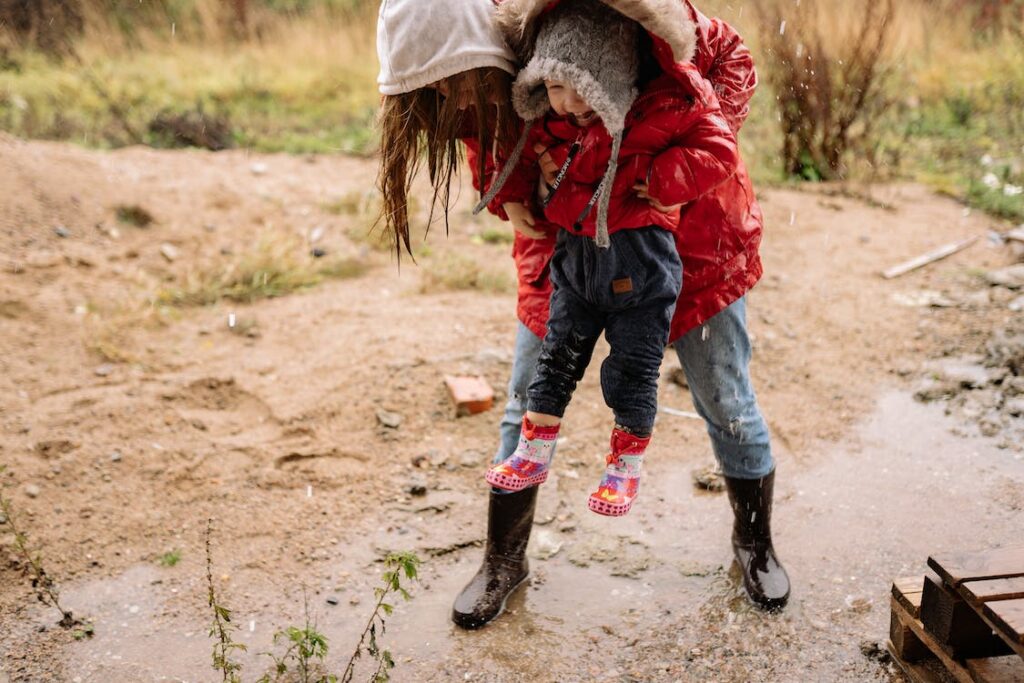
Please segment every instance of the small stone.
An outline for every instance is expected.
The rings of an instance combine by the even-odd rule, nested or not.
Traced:
[[[855,613],[861,614],[869,612],[872,608],[874,602],[869,598],[858,596],[853,596],[851,595],[846,598],[845,602],[847,609]]]
[[[933,371],[939,380],[958,385],[963,388],[979,388],[988,384],[990,380],[989,373],[981,363],[981,359],[967,358],[953,358],[940,361],[934,364]]]
[[[477,468],[484,462],[484,455],[480,451],[472,450],[467,450],[460,454],[459,459],[460,466],[473,469]]]
[[[179,249],[170,243],[163,243],[160,247],[160,254],[169,262],[174,262],[180,255]]]
[[[549,559],[555,556],[563,547],[563,542],[556,533],[546,529],[540,529],[534,535],[533,550],[532,555],[538,559],[543,560]]]
[[[252,174],[256,176],[260,176],[265,175],[268,171],[268,164],[261,162],[256,162],[250,165],[250,170]]]
[[[916,400],[926,403],[934,401],[941,400],[955,396],[960,392],[961,388],[958,383],[928,380],[925,385],[916,391],[914,395]]]
[[[979,430],[982,436],[989,437],[997,436],[1002,430],[1003,426],[997,418],[993,416],[987,416],[979,422]]]
[[[398,429],[404,419],[401,414],[384,410],[378,410],[376,413],[377,420],[383,427],[391,429]]]
[[[113,451],[110,455],[110,461],[116,463],[122,461],[123,457],[120,451]]]
[[[881,664],[886,664],[892,659],[886,647],[877,641],[865,640],[860,643],[860,652],[866,657],[877,661]]]
[[[411,460],[411,465],[416,468],[421,469],[427,469],[430,465],[430,457],[425,454],[415,455]]]
[[[1007,401],[1004,406],[1004,410],[1010,415],[1016,417],[1024,416],[1024,398],[1014,398]]]
[[[427,492],[427,481],[425,477],[418,475],[414,475],[409,480],[406,486],[406,492],[414,496],[424,496]]]
[[[725,490],[725,482],[721,472],[718,471],[716,467],[710,465],[693,471],[692,476],[694,484],[699,488],[713,492],[721,492]]]
[[[25,495],[32,499],[36,498],[40,495],[41,491],[40,487],[34,484],[27,484],[24,488]]]
[[[960,301],[962,306],[972,308],[984,308],[991,304],[990,290],[986,289],[966,294],[960,296]]]
[[[1012,312],[1024,312],[1024,296],[1020,296],[1012,301],[1007,305],[1008,309]]]
[[[316,247],[311,250],[311,255],[315,258],[321,258],[325,257],[328,253],[326,249],[320,247]]]
[[[1019,289],[1024,288],[1024,264],[1017,264],[1015,265],[985,273],[983,277],[990,285],[1005,287],[1009,289]]]
[[[67,228],[63,226],[59,226],[54,229],[54,233],[60,238],[67,238],[71,236],[71,232]]]
[[[105,363],[97,367],[94,371],[94,375],[101,377],[107,377],[114,371],[115,367],[114,365],[109,363]]]
[[[339,604],[339,600],[336,596],[331,596],[326,599],[327,604],[332,606],[336,606]]]
[[[62,255],[54,252],[40,251],[29,255],[26,260],[26,264],[30,267],[40,269],[46,269],[58,266],[65,261]]]

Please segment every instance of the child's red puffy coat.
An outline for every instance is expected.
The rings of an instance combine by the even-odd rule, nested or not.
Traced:
[[[762,233],[762,215],[744,164],[740,159],[734,173],[727,181],[682,209],[677,230],[677,245],[684,265],[684,281],[672,325],[671,337],[673,341],[710,318],[744,295],[762,276],[762,266],[758,251]],[[749,104],[758,82],[750,52],[733,29],[722,21],[705,17],[686,0],[679,0],[685,8],[689,23],[685,30],[694,30],[697,48],[691,62],[718,95],[722,113],[734,133],[738,133],[749,112]],[[545,334],[551,288],[547,267],[554,250],[556,227],[548,224],[549,238],[535,241],[516,234],[513,250],[519,278],[518,318],[538,336]],[[687,70],[674,63],[667,45],[653,35],[658,60],[667,75],[687,74]],[[470,168],[477,171],[475,139],[466,139]],[[474,177],[474,183],[479,189],[479,179]],[[538,220],[538,226],[544,228],[543,221]]]
[[[643,89],[626,118],[618,168],[611,191],[608,222],[610,234],[622,229],[658,226],[674,232],[680,223],[680,210],[665,214],[637,195],[634,185],[648,182],[650,195],[666,206],[691,203],[733,176],[738,162],[737,144],[710,85],[700,77],[693,65],[680,65],[680,71],[690,71],[686,89],[680,88],[679,75],[658,77]],[[551,111],[544,119],[534,122],[521,160],[490,208],[496,213],[509,201],[530,205],[535,197],[540,173],[536,145],[542,147],[560,167],[569,161],[564,177],[552,193],[542,215],[549,221],[576,234],[594,237],[596,220],[595,195],[611,160],[612,138],[601,124],[581,128],[569,117],[561,117]]]

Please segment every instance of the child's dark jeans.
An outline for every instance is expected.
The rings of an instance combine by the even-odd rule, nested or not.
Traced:
[[[636,434],[645,436],[652,431],[657,409],[657,381],[670,330],[670,325],[682,281],[682,266],[672,232],[656,227],[617,230],[610,236],[611,244],[607,249],[598,248],[593,239],[560,231],[551,266],[552,294],[547,334],[544,340],[534,380],[529,389],[529,410],[561,417],[591,358],[597,340],[603,330],[611,351],[601,367],[601,385],[606,403],[613,409],[617,424]]]

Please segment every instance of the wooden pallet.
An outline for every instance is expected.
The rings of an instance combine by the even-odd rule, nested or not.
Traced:
[[[937,683],[951,679],[959,683],[1024,683],[1024,547],[971,554],[963,553],[933,556],[927,562],[937,574],[896,580],[893,584],[889,649],[896,662],[914,683]]]
[[[1019,657],[1024,658],[1024,546],[973,554],[959,553],[929,557],[928,565],[937,572],[945,585],[953,589],[1007,644]]]

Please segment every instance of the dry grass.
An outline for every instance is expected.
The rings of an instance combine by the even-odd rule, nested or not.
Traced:
[[[887,94],[886,82],[892,70],[887,53],[891,43],[896,9],[894,0],[880,0],[865,8],[851,8],[851,4],[820,1],[794,4],[784,0],[760,0],[754,5],[761,20],[765,73],[776,94],[783,137],[782,152],[783,171],[788,175],[813,180],[841,178],[847,174],[847,158],[854,152],[869,153],[875,126],[892,104]]]
[[[514,291],[514,281],[506,269],[500,270],[486,266],[467,256],[453,252],[446,252],[443,257],[423,264],[420,288],[421,293],[435,293],[439,291],[475,291],[487,293],[500,294]]]
[[[367,12],[316,12],[294,17],[270,15],[244,40],[225,30],[217,34],[212,25],[199,24],[139,23],[127,34],[108,19],[88,18],[85,33],[74,45],[82,64],[56,61],[29,49],[9,53],[10,68],[0,68],[0,128],[28,137],[75,140],[89,145],[114,146],[139,142],[160,142],[146,131],[158,115],[186,115],[199,109],[230,122],[234,145],[266,151],[337,151],[365,153],[373,149],[372,120],[377,104],[373,17]],[[207,8],[195,14],[203,18],[216,3],[208,1],[195,4]]]
[[[363,260],[338,257],[312,258],[303,240],[289,235],[265,234],[252,249],[233,262],[217,263],[187,273],[172,286],[161,288],[154,297],[155,304],[181,307],[210,305],[225,300],[243,303],[282,296],[312,287],[328,279],[340,279],[360,277],[369,267]]]

